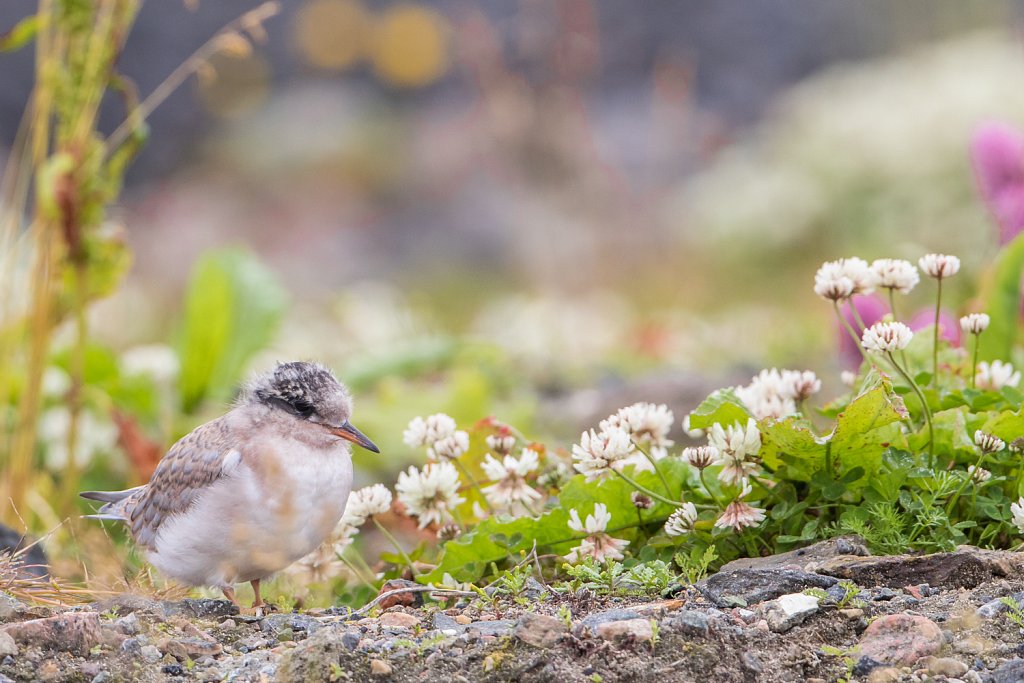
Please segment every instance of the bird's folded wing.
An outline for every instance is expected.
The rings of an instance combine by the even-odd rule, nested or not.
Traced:
[[[200,426],[177,442],[160,461],[145,490],[138,498],[130,513],[130,525],[136,543],[153,549],[161,524],[169,518],[186,511],[202,491],[237,467],[242,458],[227,421],[222,418]]]

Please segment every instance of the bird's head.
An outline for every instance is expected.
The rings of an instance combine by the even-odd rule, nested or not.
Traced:
[[[335,436],[352,442],[374,452],[380,452],[377,446],[349,422],[352,409],[351,395],[326,367],[313,362],[296,361],[278,364],[272,371],[256,377],[243,392],[241,401],[261,404],[274,411],[279,411],[299,420],[309,423]]]

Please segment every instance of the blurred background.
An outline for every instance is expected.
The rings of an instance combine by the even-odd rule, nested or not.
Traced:
[[[783,0],[630,3],[607,0],[437,0],[287,0],[254,50],[222,51],[150,118],[150,138],[131,168],[111,223],[131,249],[132,264],[123,286],[89,309],[89,393],[75,456],[88,486],[103,488],[142,481],[166,446],[201,422],[223,412],[240,378],[277,360],[312,358],[328,363],[356,390],[356,423],[384,449],[382,458],[357,455],[361,483],[388,481],[399,468],[422,458],[401,443],[401,430],[413,416],[448,411],[465,427],[493,414],[540,438],[570,443],[583,428],[636,399],[667,403],[680,418],[715,387],[743,382],[763,366],[810,368],[822,375],[827,395],[841,389],[832,312],[810,289],[819,262],[844,256],[917,258],[928,250],[958,254],[965,264],[947,299],[952,313],[965,310],[1000,243],[999,231],[978,191],[969,154],[973,134],[988,120],[1024,127],[1024,2]],[[146,95],[223,25],[259,3],[245,0],[145,2],[118,65]],[[57,329],[40,422],[39,465],[58,473],[66,462],[68,329]],[[0,146],[12,144],[34,80],[31,48],[0,56]],[[208,358],[210,320],[233,319],[221,358]],[[0,7],[0,28],[35,11],[31,0],[6,0]],[[101,108],[100,129],[110,132],[124,115],[112,100]],[[923,285],[906,304],[908,315],[929,303],[933,292]]]

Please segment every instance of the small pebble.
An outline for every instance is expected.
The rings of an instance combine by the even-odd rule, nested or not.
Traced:
[[[390,676],[393,671],[391,665],[384,661],[379,659],[372,659],[370,662],[370,670],[372,675],[379,676]]]

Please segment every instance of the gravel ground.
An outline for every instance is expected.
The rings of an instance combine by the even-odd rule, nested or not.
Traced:
[[[533,581],[519,597],[445,605],[394,605],[361,618],[342,608],[256,616],[240,615],[230,602],[211,600],[157,601],[127,594],[84,607],[59,610],[29,606],[0,593],[0,680],[24,681],[419,681],[742,681],[746,682],[899,681],[952,681],[1005,683],[1024,680],[1024,634],[999,598],[1013,596],[1024,605],[1023,556],[970,549],[921,557],[870,558],[854,538],[783,555],[734,563],[695,586],[677,587],[658,599],[608,598],[586,590],[560,595]],[[852,581],[861,591],[854,596],[844,582]]]

